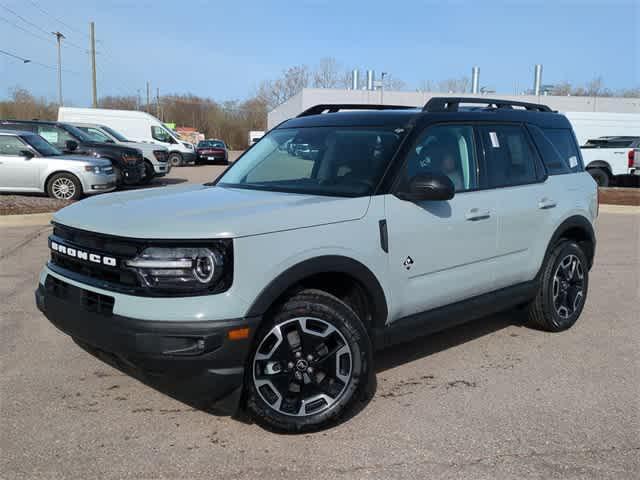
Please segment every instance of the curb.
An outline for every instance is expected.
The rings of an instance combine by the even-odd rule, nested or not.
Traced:
[[[640,214],[640,206],[619,205],[607,204],[601,204],[599,207],[599,212],[605,213],[622,214]]]
[[[50,222],[54,213],[50,212],[51,213],[43,213],[20,215],[4,215],[0,216],[0,227],[14,227],[29,226],[48,225]]]

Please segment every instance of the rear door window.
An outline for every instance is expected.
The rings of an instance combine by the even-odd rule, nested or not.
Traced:
[[[487,187],[492,188],[512,186],[534,183],[543,179],[541,168],[537,166],[538,160],[537,155],[524,129],[519,125],[495,125],[493,126],[482,126],[478,128],[479,134],[485,154],[485,166]]]

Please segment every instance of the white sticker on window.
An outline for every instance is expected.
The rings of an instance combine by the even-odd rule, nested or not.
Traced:
[[[50,143],[57,143],[58,141],[58,133],[55,131],[42,131],[44,132],[40,132],[40,136]]]
[[[496,132],[489,132],[490,140],[491,138],[491,143],[493,148],[500,148],[500,146],[497,134]]]
[[[573,156],[569,158],[569,164],[570,168],[574,168],[577,167],[578,163],[578,161],[576,156]]]

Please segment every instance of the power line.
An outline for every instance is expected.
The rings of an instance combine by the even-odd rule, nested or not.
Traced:
[[[27,59],[3,50],[0,50],[0,53],[14,58],[20,60],[24,63],[29,63],[32,61],[28,59]]]
[[[58,22],[63,25],[69,29],[86,37],[89,38],[89,35],[84,32],[82,32],[71,25],[68,24],[62,20],[54,16],[49,12],[45,10],[39,5],[35,1],[29,0],[29,3],[37,9],[43,14],[48,17]]]
[[[52,39],[47,38],[33,32],[21,26],[2,16],[0,16],[0,20],[4,21],[4,22],[29,34],[35,37],[48,43],[54,43]]]

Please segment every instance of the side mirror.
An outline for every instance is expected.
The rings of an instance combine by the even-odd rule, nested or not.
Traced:
[[[76,141],[72,140],[67,140],[65,146],[66,144],[66,149],[71,152],[75,151],[78,147],[78,143]]]
[[[109,143],[113,144],[116,142],[113,139],[109,138],[108,137],[105,141],[105,143]]]
[[[28,160],[34,157],[35,156],[33,152],[31,150],[25,149],[26,150],[21,150],[20,153],[21,156]]]
[[[453,199],[455,192],[455,186],[448,176],[441,174],[422,174],[414,176],[409,182],[407,191],[401,192],[397,192],[396,195],[400,199],[414,202],[417,201],[441,201]]]

